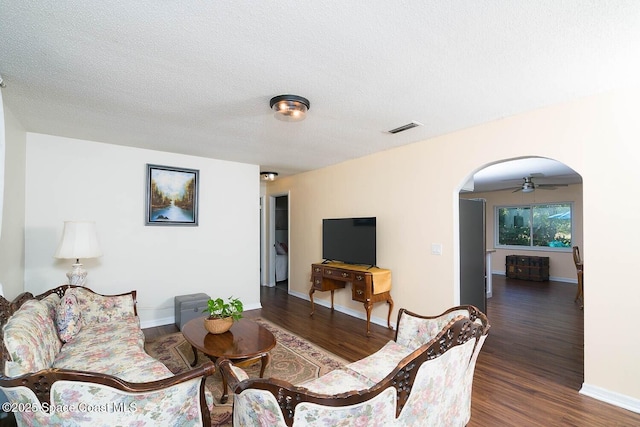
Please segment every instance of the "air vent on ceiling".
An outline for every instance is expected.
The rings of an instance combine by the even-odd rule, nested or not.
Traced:
[[[422,126],[422,124],[418,122],[414,121],[412,121],[412,122],[388,131],[388,133],[394,134],[405,131],[411,129],[415,127]]]

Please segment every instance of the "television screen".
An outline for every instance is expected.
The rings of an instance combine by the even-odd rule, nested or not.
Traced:
[[[323,219],[323,259],[330,261],[338,261],[351,264],[362,264],[376,266],[376,217],[366,217],[364,218],[353,218]]]

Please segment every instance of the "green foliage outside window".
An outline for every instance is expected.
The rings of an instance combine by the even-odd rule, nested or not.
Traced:
[[[547,204],[505,207],[496,207],[497,232],[496,246],[519,246],[571,248],[571,219],[572,207],[570,203],[563,203],[559,204]]]

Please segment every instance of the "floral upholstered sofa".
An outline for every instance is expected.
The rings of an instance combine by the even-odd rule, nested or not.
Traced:
[[[144,340],[136,310],[136,292],[112,296],[100,295],[86,288],[64,285],[36,297],[29,293],[23,294],[11,303],[0,296],[0,321],[2,325],[2,371],[0,377],[0,386],[9,400],[2,409],[14,412],[18,425],[33,426],[109,426],[210,425],[209,406],[213,399],[205,394],[204,379],[216,370],[211,362],[180,375],[174,375],[160,362],[148,355],[144,350]]]
[[[225,359],[217,362],[235,394],[233,419],[235,426],[378,426],[382,427],[395,426],[435,427],[464,426],[469,422],[471,413],[471,393],[475,364],[490,327],[485,315],[472,306],[457,306],[438,316],[423,316],[401,309],[398,315],[396,338],[372,355],[306,383],[295,385],[276,379],[249,379],[244,371]]]

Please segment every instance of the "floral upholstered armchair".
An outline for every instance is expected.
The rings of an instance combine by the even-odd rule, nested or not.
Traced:
[[[216,370],[211,362],[182,374],[174,375],[164,364],[144,352],[144,338],[136,311],[136,292],[113,296],[101,295],[83,287],[61,286],[36,297],[29,293],[23,294],[11,303],[0,296],[0,331],[2,338],[0,345],[0,387],[9,401],[2,407],[7,412],[13,412],[19,426],[67,426],[166,425],[197,426],[210,424],[210,405],[213,399],[205,390],[204,380]]]
[[[390,426],[441,427],[466,425],[470,421],[472,384],[476,360],[490,327],[484,314],[472,306],[458,306],[450,309],[438,316],[423,316],[401,309],[398,315],[396,339],[389,342],[374,354],[306,383],[295,385],[276,379],[249,379],[244,371],[225,359],[217,362],[235,394],[233,419],[235,426],[342,426],[361,425],[386,427]]]

